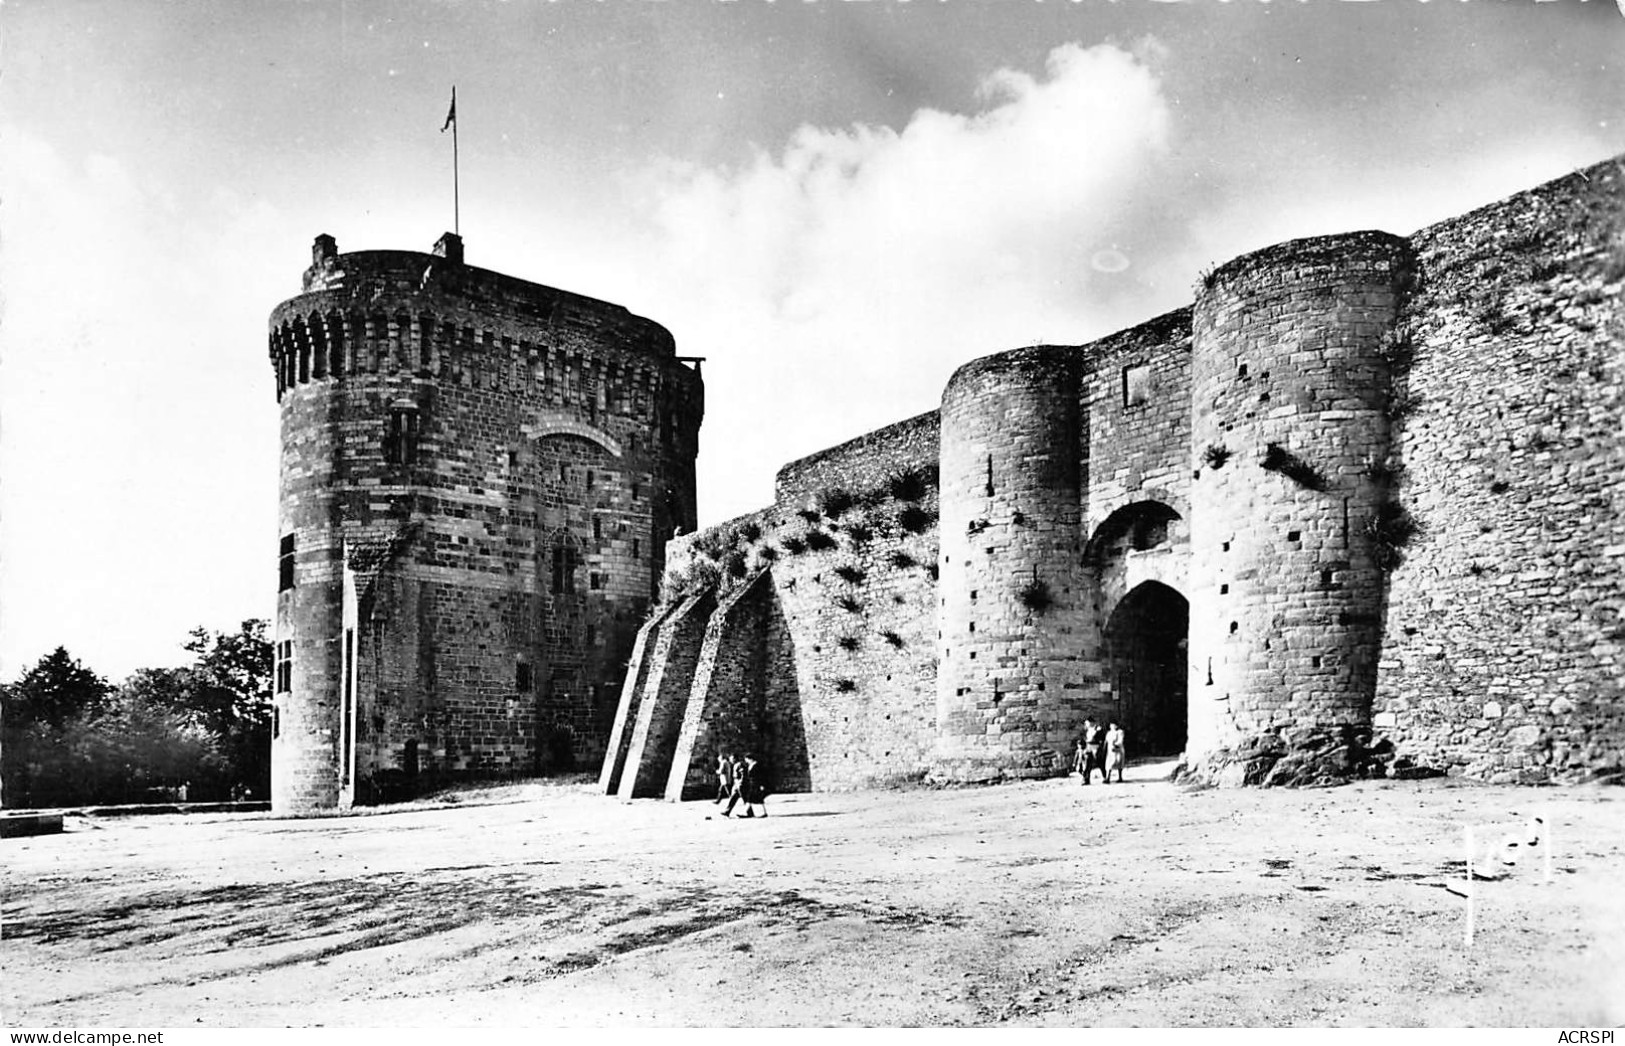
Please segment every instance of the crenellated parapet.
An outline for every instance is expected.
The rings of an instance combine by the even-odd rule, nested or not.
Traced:
[[[705,397],[695,361],[679,358],[665,329],[618,306],[465,265],[461,241],[448,233],[431,254],[388,250],[340,254],[331,236],[317,238],[303,293],[272,310],[268,340],[282,418],[281,542],[282,582],[278,600],[278,719],[273,751],[273,794],[277,808],[296,811],[406,794],[443,778],[529,773],[599,758],[610,731],[624,666],[659,579],[667,539],[695,522],[694,459]]]

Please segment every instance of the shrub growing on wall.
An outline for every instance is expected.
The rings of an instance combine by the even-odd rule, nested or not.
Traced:
[[[1053,605],[1053,595],[1047,583],[1035,577],[1023,583],[1017,592],[1018,599],[1029,612],[1041,614]]]
[[[1320,491],[1325,490],[1325,480],[1313,466],[1279,444],[1269,443],[1266,448],[1266,452],[1260,464],[1265,470],[1278,472],[1309,490]]]
[[[937,470],[935,466],[928,467],[911,467],[893,472],[887,479],[887,492],[896,500],[906,502],[916,502],[922,500],[937,483]]]
[[[935,514],[915,504],[909,504],[899,511],[897,521],[902,530],[908,533],[919,534],[927,530],[936,520]]]
[[[837,487],[824,491],[820,497],[819,506],[825,516],[832,520],[839,519],[841,515],[857,504],[857,499],[851,492],[843,488]]]
[[[1378,566],[1385,571],[1392,571],[1403,562],[1403,551],[1421,530],[1421,526],[1402,505],[1391,501],[1380,503],[1376,512],[1366,523],[1365,531],[1373,541],[1373,557]]]
[[[717,563],[708,559],[695,557],[681,570],[668,571],[662,581],[661,590],[661,602],[666,603],[676,602],[709,589],[717,587],[721,578],[721,571]]]

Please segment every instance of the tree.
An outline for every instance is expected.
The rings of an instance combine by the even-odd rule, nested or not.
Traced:
[[[61,646],[38,662],[11,685],[0,688],[0,722],[4,722],[0,742],[0,795],[7,807],[26,806],[52,801],[60,792],[55,782],[71,779],[63,734],[68,725],[99,714],[107,707],[112,688],[103,678],[86,668]]]
[[[188,710],[218,739],[223,757],[231,768],[230,789],[243,784],[255,795],[268,796],[270,785],[270,754],[274,661],[274,645],[267,637],[267,621],[248,618],[235,633],[215,633],[201,627],[194,629],[184,648],[196,655],[188,696]]]
[[[104,708],[113,688],[102,677],[84,667],[61,646],[45,656],[4,692],[4,722],[7,727],[19,727],[38,723],[59,729],[72,720],[96,714]]]
[[[191,685],[192,669],[141,669],[117,689],[98,716],[69,723],[62,734],[63,780],[58,802],[139,802],[152,800],[154,787],[169,790],[186,783],[190,799],[225,795],[231,770],[218,737],[177,707],[176,694]]]
[[[249,619],[233,634],[194,629],[184,647],[196,657],[192,666],[138,670],[116,689],[58,647],[10,686],[0,687],[4,710],[4,737],[0,749],[0,776],[7,806],[146,801],[153,788],[172,788],[188,782],[190,799],[227,798],[244,787],[259,797],[269,794],[273,649],[263,620]]]

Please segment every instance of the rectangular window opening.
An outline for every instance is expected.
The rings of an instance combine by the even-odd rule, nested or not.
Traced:
[[[1150,380],[1151,370],[1149,364],[1139,364],[1124,367],[1122,371],[1122,392],[1124,408],[1136,407],[1148,402],[1150,395]]]
[[[414,463],[416,456],[418,421],[416,410],[411,408],[394,408],[390,412],[383,450],[386,464],[405,465]]]
[[[275,667],[276,693],[286,693],[291,692],[292,640],[284,640],[277,645],[275,653]]]

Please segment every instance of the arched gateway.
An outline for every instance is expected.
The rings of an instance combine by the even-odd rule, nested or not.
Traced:
[[[1173,588],[1156,581],[1145,581],[1128,593],[1113,610],[1106,629],[1111,685],[1132,755],[1177,755],[1185,750],[1187,739],[1187,642],[1190,604]]]

